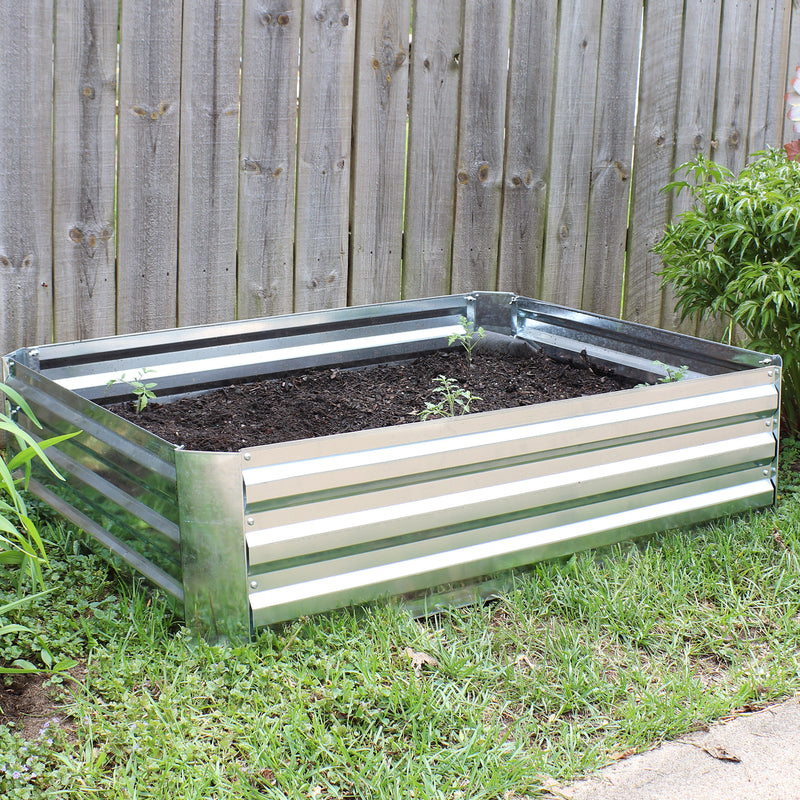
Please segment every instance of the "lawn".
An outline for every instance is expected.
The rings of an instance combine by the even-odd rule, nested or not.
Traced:
[[[56,520],[41,523],[52,553],[44,578],[53,591],[31,607],[9,613],[5,621],[27,624],[34,632],[0,641],[0,661],[76,658],[73,679],[27,677],[0,695],[0,706],[20,712],[14,724],[0,725],[0,796],[11,798],[167,798],[245,800],[249,798],[468,799],[518,800],[534,796],[547,779],[565,780],[742,709],[751,709],[800,690],[800,498],[797,475],[783,468],[782,497],[777,507],[531,567],[516,574],[513,588],[497,601],[416,622],[390,601],[303,619],[263,632],[250,646],[221,647],[195,641],[159,597],[135,579],[114,572]],[[0,580],[0,604],[16,594],[8,570]],[[799,457],[795,443],[782,459],[787,465]]]

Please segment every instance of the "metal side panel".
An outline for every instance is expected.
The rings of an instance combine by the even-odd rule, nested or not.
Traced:
[[[17,422],[37,439],[82,430],[80,435],[48,450],[48,455],[63,477],[61,481],[37,461],[33,461],[35,480],[30,489],[135,569],[152,578],[154,582],[176,597],[181,595],[180,531],[178,525],[177,486],[173,446],[62,388],[26,367],[10,361],[8,384],[23,395],[42,425],[41,430],[32,425],[25,415],[17,413]]]
[[[755,469],[732,476],[723,476],[656,490],[647,493],[582,505],[566,510],[504,523],[490,535],[490,528],[478,528],[451,548],[446,546],[438,552],[419,555],[415,546],[401,545],[386,552],[377,564],[366,559],[345,558],[325,575],[315,575],[312,569],[301,573],[296,567],[288,574],[252,574],[250,601],[254,625],[268,625],[294,617],[449,582],[476,578],[487,574],[669,528],[693,523],[772,503],[774,489],[771,479],[763,476],[763,470]]]
[[[660,361],[673,367],[688,366],[690,375],[712,375],[762,365],[780,365],[780,358],[690,336],[522,297],[512,300],[516,314],[514,329],[516,335],[547,354],[571,360],[588,361],[614,367],[618,373],[636,376],[647,374],[656,378],[666,373],[654,363]]]
[[[423,480],[396,488],[357,493],[329,500],[319,500],[252,514],[248,511],[248,553],[250,566],[277,563],[284,559],[314,560],[326,551],[360,550],[381,547],[386,540],[413,536],[423,552],[430,531],[471,525],[478,519],[530,514],[530,510],[577,504],[587,498],[633,494],[652,487],[690,480],[697,476],[735,471],[748,467],[770,468],[775,455],[775,438],[758,420],[724,430],[705,431],[557,458],[537,459],[512,467],[485,470],[433,481]]]
[[[233,382],[325,366],[356,365],[409,357],[448,346],[448,337],[463,330],[457,320],[467,311],[463,295],[433,302],[412,301],[358,309],[342,309],[279,318],[255,326],[252,322],[240,323],[240,335],[235,335],[236,324],[225,325],[225,335],[212,339],[216,326],[205,326],[205,338],[198,335],[198,329],[179,329],[173,332],[172,348],[156,347],[151,339],[161,340],[162,332],[125,337],[128,347],[120,346],[119,337],[107,340],[109,348],[114,347],[114,359],[103,353],[90,364],[53,357],[53,351],[46,346],[38,349],[39,366],[49,378],[65,388],[101,402],[114,401],[131,393],[122,380],[142,374],[157,384],[156,393],[169,396]]]
[[[773,502],[778,404],[777,368],[764,368],[555,403],[267,447],[243,450],[247,541],[253,623],[268,624],[300,614],[480,576],[555,555]]]
[[[247,598],[247,574],[244,535],[244,510],[241,471],[242,459],[239,453],[210,453],[191,451],[176,451],[176,465],[178,474],[182,562],[186,622],[206,639],[247,640],[251,634],[251,621]]]

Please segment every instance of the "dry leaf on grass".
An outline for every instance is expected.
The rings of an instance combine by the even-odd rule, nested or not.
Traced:
[[[439,665],[438,659],[426,653],[413,650],[411,647],[406,647],[404,653],[410,660],[416,676],[419,676],[424,666],[435,667]]]
[[[516,656],[516,662],[517,666],[524,666],[532,670],[535,670],[535,665],[532,661],[527,654],[522,653]]]

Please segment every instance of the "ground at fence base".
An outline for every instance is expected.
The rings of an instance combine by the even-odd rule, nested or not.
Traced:
[[[799,800],[800,789],[800,697],[795,697],[753,713],[747,713],[714,725],[704,732],[696,732],[642,754],[632,756],[604,769],[585,779],[571,784],[546,786],[545,800],[757,800]]]

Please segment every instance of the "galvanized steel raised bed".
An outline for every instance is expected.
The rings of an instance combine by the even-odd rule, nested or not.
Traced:
[[[82,429],[83,433],[50,453],[67,480],[62,483],[39,471],[31,485],[34,492],[182,604],[187,622],[205,635],[248,636],[254,627],[366,600],[473,579],[534,561],[774,502],[780,369],[778,358],[501,293],[479,293],[309,313],[21,349],[3,359],[4,378],[28,400],[49,435]],[[124,395],[125,386],[106,387],[109,379],[147,369],[162,396],[179,396],[238,381],[324,366],[355,366],[444,349],[462,314],[490,332],[496,342],[520,341],[556,357],[597,362],[644,381],[660,376],[654,361],[691,367],[686,380],[585,398],[220,453],[184,451],[100,406]]]

